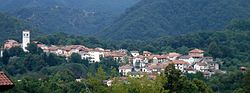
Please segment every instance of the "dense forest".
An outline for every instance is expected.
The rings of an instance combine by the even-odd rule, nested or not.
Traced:
[[[110,26],[103,31],[97,34],[102,37],[109,39],[116,39],[120,40],[125,39],[136,39],[143,40],[148,39],[146,40],[157,38],[162,36],[177,35],[198,31],[212,31],[221,30],[225,27],[227,23],[234,19],[248,19],[250,15],[250,9],[249,5],[250,3],[246,0],[188,0],[142,0],[127,11]]]
[[[108,25],[123,12],[127,8],[135,4],[139,0],[18,0],[20,1],[13,0],[10,0],[6,1],[0,1],[0,12],[3,12],[15,17],[19,19],[27,21],[33,28],[37,28],[40,31],[46,33],[61,32],[78,35],[89,34],[102,30],[104,27]]]
[[[21,39],[21,35],[20,35],[22,31],[23,30],[27,29],[32,30],[32,32],[33,36],[31,37],[38,35],[39,33],[39,35],[43,34],[41,33],[35,29],[30,26],[28,22],[18,19],[2,13],[0,13],[0,33],[1,31],[0,40],[1,44],[5,41],[3,40],[12,39],[19,40]]]

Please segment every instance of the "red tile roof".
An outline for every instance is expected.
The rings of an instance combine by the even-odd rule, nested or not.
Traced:
[[[167,57],[163,55],[154,55],[154,57],[156,57],[158,59],[167,59]]]
[[[181,60],[174,60],[170,63],[175,64],[188,64],[188,62]]]
[[[10,89],[14,87],[14,85],[10,79],[3,73],[5,72],[0,71],[0,92],[9,90]]]
[[[10,79],[3,73],[5,72],[0,71],[0,86],[3,86],[14,85]]]
[[[170,53],[168,55],[170,58],[177,57],[181,56],[181,54],[174,52]]]

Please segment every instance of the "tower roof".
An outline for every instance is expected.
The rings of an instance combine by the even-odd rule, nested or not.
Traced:
[[[24,30],[21,32],[31,32],[28,30]]]

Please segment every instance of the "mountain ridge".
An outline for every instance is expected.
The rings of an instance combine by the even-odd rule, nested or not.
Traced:
[[[31,25],[35,27],[39,30],[46,33],[63,32],[70,34],[81,35],[91,34],[92,33],[100,30],[111,23],[114,19],[118,17],[124,10],[132,5],[137,2],[139,1],[137,0],[9,0],[5,1],[0,1],[0,12],[3,12],[15,17],[16,17],[22,20],[28,21]],[[83,14],[89,13],[89,12],[94,13],[92,16],[87,17]],[[35,17],[30,19],[30,16],[35,16]]]

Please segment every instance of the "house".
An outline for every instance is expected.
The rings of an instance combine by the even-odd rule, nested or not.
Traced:
[[[177,60],[181,55],[181,54],[174,52],[170,53],[167,55],[168,60],[169,59],[172,60]]]
[[[148,51],[143,51],[143,56],[147,57],[152,55],[152,53]]]
[[[208,64],[207,64],[203,62],[199,62],[194,65],[194,69],[201,72],[204,72],[209,70],[209,68]]]
[[[152,56],[148,58],[152,59],[152,62],[155,63],[159,63],[168,62],[169,60],[166,55],[152,55]]]
[[[50,46],[52,47],[48,47],[48,49],[49,53],[53,53],[57,55],[59,55],[57,53],[58,47],[54,46]]]
[[[168,63],[151,63],[147,65],[144,71],[143,69],[143,73],[144,72],[155,74],[159,74],[165,70],[165,68],[170,64]]]
[[[170,64],[174,64],[175,68],[181,70],[182,72],[186,72],[185,71],[184,69],[188,67],[189,64],[187,64],[189,63],[182,60],[172,60],[174,61],[170,62]]]
[[[20,47],[21,46],[17,41],[13,40],[9,40],[5,41],[4,45],[4,49],[9,49],[13,47]]]
[[[139,51],[130,51],[131,55],[134,57],[138,56],[139,54],[140,56]]]
[[[86,59],[86,60],[90,59],[90,57],[89,50],[87,49],[82,49],[79,51],[79,55],[80,54],[82,59]]]
[[[185,56],[181,56],[180,55],[179,60],[182,60],[189,63],[190,64],[194,64],[195,60],[194,58],[188,55],[183,55]]]
[[[104,51],[103,50],[95,49],[93,50],[91,50],[88,52],[90,57],[89,58],[90,62],[95,63],[95,62],[99,62],[102,60],[100,59],[104,57]]]
[[[135,71],[142,71],[142,68],[144,68],[148,62],[148,59],[145,57],[141,55],[139,55],[133,58],[133,63],[132,61],[133,64],[133,68],[134,66]]]
[[[112,52],[106,52],[104,53],[104,57],[112,57],[113,59],[114,60],[120,63],[127,63],[125,62],[129,60],[126,60],[127,54],[126,52],[120,51],[114,51]]]
[[[195,60],[195,62],[199,62],[201,59],[202,58],[204,57],[204,51],[199,49],[194,49],[190,51],[189,52],[189,56],[193,57]]]
[[[43,51],[44,52],[50,52],[48,51],[49,47],[47,45],[43,44],[37,44],[37,47],[41,48]]]
[[[240,67],[240,71],[242,72],[246,72],[247,71],[247,67]]]
[[[184,68],[184,69],[186,73],[192,74],[196,74],[196,70],[191,66],[190,66],[186,68]]]
[[[15,86],[13,82],[5,75],[3,71],[0,71],[0,92],[6,91],[14,87]]]
[[[128,74],[128,73],[132,72],[133,67],[129,65],[125,65],[120,67],[119,68],[119,74],[120,72],[123,76],[127,76]]]

